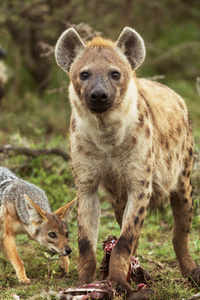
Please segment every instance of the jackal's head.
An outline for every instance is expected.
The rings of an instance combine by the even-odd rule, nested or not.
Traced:
[[[31,233],[31,237],[39,242],[39,243],[47,248],[51,251],[65,256],[70,254],[72,251],[69,245],[69,234],[67,225],[67,221],[69,217],[71,209],[74,205],[75,199],[60,208],[53,213],[48,213],[41,209],[41,208],[25,195],[25,200],[28,211],[30,218],[29,232]]]
[[[143,40],[137,32],[131,28],[125,27],[116,43],[99,37],[94,38],[93,40],[85,45],[76,31],[72,28],[65,31],[58,40],[55,50],[55,54],[58,65],[65,71],[69,73],[71,81],[70,94],[73,94],[73,105],[78,107],[85,106],[93,113],[103,113],[112,108],[121,104],[125,98],[129,83],[132,76],[132,70],[138,68],[145,58],[145,49]]]

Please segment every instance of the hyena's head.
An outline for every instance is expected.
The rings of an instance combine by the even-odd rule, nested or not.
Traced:
[[[51,252],[60,254],[65,256],[70,254],[72,251],[69,245],[69,233],[67,225],[67,221],[69,218],[70,212],[74,205],[75,199],[60,208],[53,213],[47,213],[36,204],[29,198],[25,194],[25,200],[28,211],[30,217],[29,232],[31,233],[31,237],[37,241],[43,246],[49,249]]]
[[[58,40],[55,50],[55,54],[58,65],[65,71],[69,72],[71,83],[70,92],[73,96],[75,103],[72,104],[79,106],[84,104],[91,112],[98,113],[102,113],[122,103],[128,88],[128,85],[132,76],[132,70],[136,69],[143,61],[145,57],[145,49],[143,40],[137,32],[131,28],[125,27],[116,43],[99,37],[94,38],[93,40],[85,45],[76,31],[72,28],[65,31]]]

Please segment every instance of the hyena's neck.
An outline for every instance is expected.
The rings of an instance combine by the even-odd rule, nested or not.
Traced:
[[[80,135],[88,140],[88,136],[97,146],[102,146],[105,151],[106,144],[110,147],[111,146],[120,146],[124,141],[129,133],[133,134],[133,132],[137,125],[138,117],[137,101],[138,95],[137,87],[134,80],[131,79],[125,96],[121,103],[121,104],[102,114],[93,114],[87,109],[83,109],[79,112],[79,107],[72,105],[72,113],[77,121],[78,131],[82,134]]]

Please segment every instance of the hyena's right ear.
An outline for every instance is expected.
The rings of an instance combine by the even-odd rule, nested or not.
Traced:
[[[24,197],[27,209],[30,216],[30,221],[34,221],[34,222],[38,223],[46,219],[47,219],[46,216],[46,212],[43,210],[35,203],[26,195],[24,195]]]
[[[55,49],[55,55],[57,63],[63,70],[69,72],[70,68],[71,65],[74,60],[85,48],[85,46],[83,42],[78,34],[75,29],[71,28],[70,28],[63,33],[58,40]]]

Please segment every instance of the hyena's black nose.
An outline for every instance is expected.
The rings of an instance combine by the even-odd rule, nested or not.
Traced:
[[[92,102],[106,102],[108,99],[108,94],[106,90],[104,88],[100,87],[97,87],[95,88],[91,91],[90,98]]]
[[[66,255],[68,255],[72,252],[71,248],[66,248],[65,251]]]

